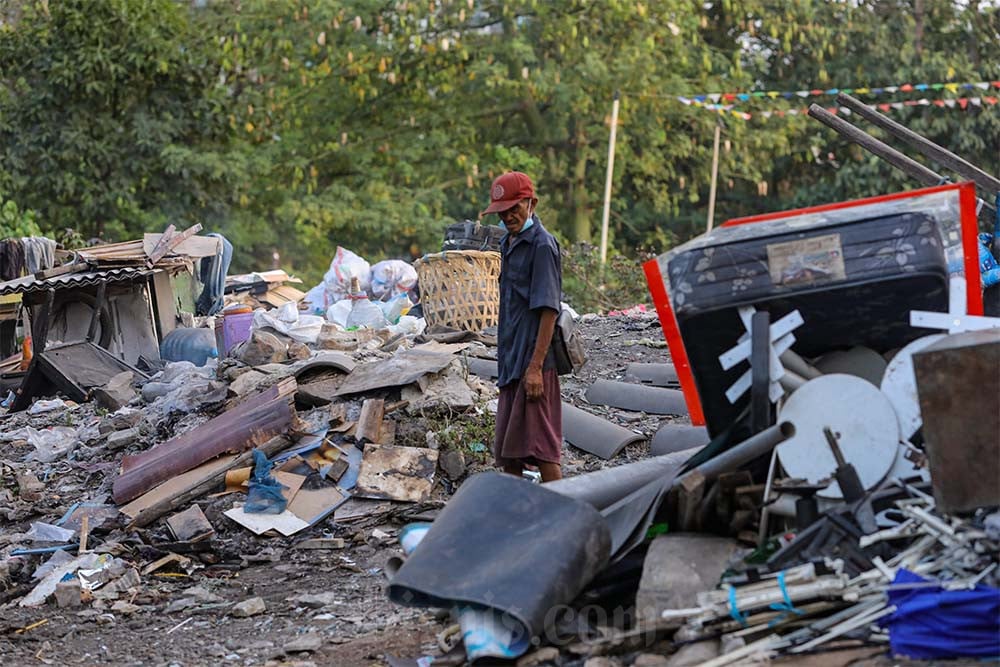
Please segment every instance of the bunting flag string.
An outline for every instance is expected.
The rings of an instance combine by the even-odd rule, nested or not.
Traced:
[[[791,91],[766,91],[711,93],[685,96],[686,98],[702,103],[718,104],[722,102],[733,103],[763,98],[778,99],[808,98],[833,95],[844,93],[854,95],[871,95],[894,94],[898,92],[948,91],[956,94],[961,90],[977,90],[987,91],[992,88],[1000,89],[1000,81],[983,81],[979,82],[955,83],[934,83],[904,84],[896,86],[818,89]]]
[[[901,110],[907,107],[930,106],[953,109],[957,108],[963,110],[973,107],[992,106],[997,104],[1000,98],[992,96],[929,100],[925,98],[898,102],[867,105],[871,108],[887,113],[894,110]],[[725,105],[710,103],[704,103],[692,98],[677,96],[677,100],[686,105],[693,106],[747,120],[757,116],[765,118],[804,115],[808,113],[808,108],[794,108],[790,109],[758,111],[753,113],[741,111],[733,105]],[[829,113],[847,115],[852,113],[850,109],[840,106],[826,108]]]

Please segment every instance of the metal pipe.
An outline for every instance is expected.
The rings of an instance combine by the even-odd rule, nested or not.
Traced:
[[[737,469],[772,450],[778,445],[795,435],[795,428],[791,422],[782,422],[760,432],[699,466],[685,475],[690,475],[696,472],[708,479],[714,478],[720,474]],[[683,476],[677,479],[674,484],[677,485]]]
[[[674,475],[701,447],[684,450],[624,465],[562,479],[544,484],[545,488],[570,497],[587,502],[600,510],[612,505],[637,489],[656,479]]]
[[[844,120],[813,103],[810,107],[807,114],[826,125],[843,137],[855,143],[894,166],[925,186],[935,186],[947,183],[948,179]],[[991,222],[995,212],[991,204],[977,198],[981,207],[980,218]]]
[[[846,107],[915,149],[922,154],[966,179],[973,181],[987,192],[993,194],[1000,192],[1000,180],[951,152],[891,119],[846,93],[838,93],[837,102]]]

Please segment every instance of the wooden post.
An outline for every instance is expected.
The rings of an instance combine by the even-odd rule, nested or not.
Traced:
[[[355,438],[359,446],[368,443],[381,443],[380,437],[385,409],[384,399],[367,399],[363,403],[356,427]]]
[[[612,186],[615,154],[617,126],[620,101],[619,91],[615,91],[613,101],[608,153],[608,161],[605,186],[600,247],[600,262],[603,266],[606,262],[610,208],[610,201]]]
[[[708,217],[707,222],[707,232],[713,229],[717,188],[719,158],[720,150],[721,123],[717,123],[715,127],[710,189]]]

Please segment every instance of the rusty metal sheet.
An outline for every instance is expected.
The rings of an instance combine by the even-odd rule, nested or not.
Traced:
[[[433,484],[433,480],[438,458],[438,450],[423,448],[369,444],[365,446],[358,479],[354,495],[368,498],[417,502],[427,499]]]
[[[993,329],[951,335],[912,356],[922,419],[924,439],[935,498],[940,510],[945,512],[968,511],[981,507],[1000,505],[1000,330]]]
[[[158,484],[192,469],[209,460],[226,453],[238,453],[259,445],[273,437],[285,433],[290,428],[295,413],[290,404],[296,385],[294,379],[287,379],[199,426],[138,455],[123,457],[120,473],[113,483],[113,498],[119,505],[136,498]]]

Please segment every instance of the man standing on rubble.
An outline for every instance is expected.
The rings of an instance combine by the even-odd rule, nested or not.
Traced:
[[[500,307],[498,329],[498,383],[500,390],[494,453],[498,465],[507,473],[521,476],[526,465],[537,465],[544,483],[561,478],[560,464],[562,437],[560,385],[551,343],[560,306],[561,288],[561,262],[558,244],[534,213],[538,201],[531,179],[522,172],[509,172],[496,178],[491,187],[491,204],[482,214],[497,213],[506,234],[501,241]]]

